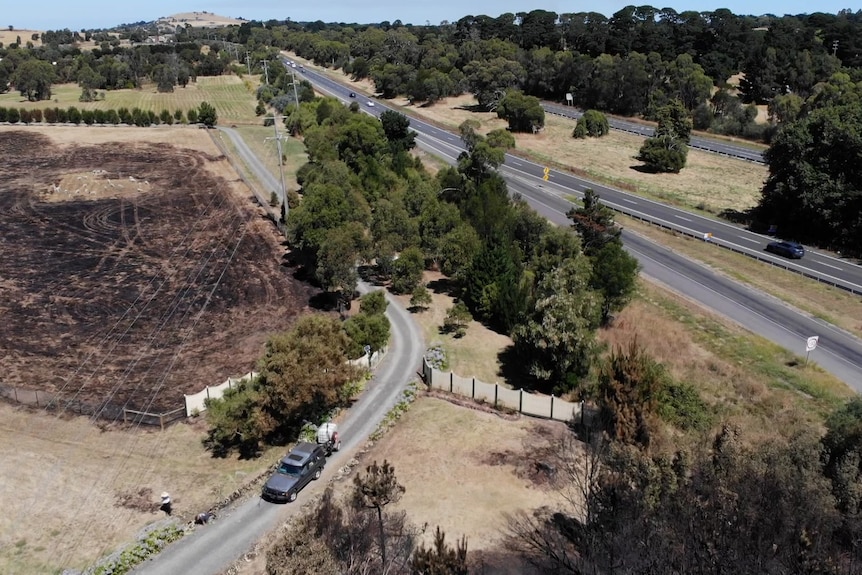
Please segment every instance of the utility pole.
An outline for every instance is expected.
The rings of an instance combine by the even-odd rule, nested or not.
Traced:
[[[269,84],[268,77],[268,61],[264,60],[263,60],[261,61],[260,61],[263,65],[264,70],[265,74],[265,81],[267,85]]]
[[[281,144],[282,135],[278,132],[278,119],[273,112],[273,124],[275,136],[272,138],[266,138],[267,141],[272,139],[276,140],[279,165],[280,178],[282,190],[282,201],[284,217],[284,223],[287,220],[289,209],[283,170],[283,154]]]
[[[246,53],[246,59],[248,70],[248,74],[251,75],[252,73],[251,65],[250,60],[250,55],[248,51]]]
[[[832,44],[833,52],[833,57],[835,57],[837,53],[837,49],[839,44],[839,40],[834,40]]]
[[[295,102],[297,109],[299,108],[299,102],[297,93],[295,72],[291,71],[293,89]]]

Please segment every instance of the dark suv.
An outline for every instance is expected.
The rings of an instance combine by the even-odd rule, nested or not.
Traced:
[[[300,442],[280,461],[276,471],[265,484],[262,493],[262,497],[267,500],[292,502],[296,499],[298,492],[311,481],[319,478],[325,465],[326,453],[324,446],[306,442]]]
[[[793,259],[801,259],[804,255],[804,248],[800,243],[785,241],[776,241],[774,242],[770,242],[766,247],[766,251],[785,257]]]

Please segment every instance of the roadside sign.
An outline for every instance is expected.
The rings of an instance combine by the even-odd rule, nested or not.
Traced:
[[[812,336],[807,338],[806,349],[806,365],[807,365],[811,351],[816,349],[819,338],[819,336]]]
[[[550,169],[549,167],[545,167],[543,173],[544,173],[543,178],[544,181],[548,181],[549,179]]]

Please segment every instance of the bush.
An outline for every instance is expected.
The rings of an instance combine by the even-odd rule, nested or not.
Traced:
[[[419,284],[413,290],[410,301],[410,306],[415,310],[424,310],[428,308],[432,302],[432,297],[426,286],[423,284]]]
[[[692,384],[672,382],[663,386],[658,395],[657,402],[657,412],[663,420],[683,430],[706,430],[712,425],[712,415],[708,407]]]
[[[457,338],[464,337],[467,326],[473,318],[469,310],[464,302],[458,302],[448,310],[447,315],[444,321],[443,328],[444,332],[453,334]]]
[[[644,143],[640,149],[637,159],[643,162],[648,169],[656,172],[677,173],[685,166],[687,158],[687,144],[670,136],[649,137]]]
[[[592,109],[586,111],[580,119],[578,119],[576,127],[573,133],[573,137],[578,138],[583,138],[588,136],[593,137],[600,137],[606,135],[609,131],[609,123],[606,116],[601,112]]]

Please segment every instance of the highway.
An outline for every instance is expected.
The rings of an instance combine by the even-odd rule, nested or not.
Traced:
[[[765,163],[763,152],[743,146],[734,144],[717,139],[692,136],[689,143],[690,147],[739,159],[761,164]],[[617,118],[607,117],[610,128],[645,137],[651,137],[654,133],[654,129],[650,126]],[[579,118],[583,112],[575,107],[543,101],[542,106],[547,113],[574,119]]]
[[[631,232],[625,231],[623,237],[625,246],[640,262],[642,273],[686,297],[733,320],[740,325],[800,355],[804,355],[806,338],[815,335],[821,337],[817,348],[809,358],[857,391],[862,391],[862,341],[826,322],[810,316],[778,300],[746,286]],[[510,155],[501,169],[512,192],[520,193],[536,211],[558,225],[570,225],[565,215],[572,206],[570,198],[581,197],[585,187],[596,190],[604,202],[624,212],[644,214],[642,219],[659,220],[676,229],[684,228],[692,235],[712,233],[712,242],[781,266],[798,266],[802,272],[811,275],[824,274],[862,295],[862,267],[811,250],[802,261],[792,262],[761,252],[769,238],[748,232],[740,228],[590,182],[552,169],[548,182],[542,180],[544,166]],[[411,126],[417,131],[419,146],[453,164],[463,149],[461,139],[456,135],[411,117]],[[303,74],[320,90],[349,102],[351,89],[305,67]],[[388,108],[378,101],[358,96],[357,101],[365,112],[377,116]]]
[[[632,194],[582,178],[560,170],[550,169],[549,181],[571,191],[571,195],[578,196],[589,187],[599,194],[603,203],[622,213],[690,236],[702,238],[706,234],[711,234],[710,241],[717,245],[781,268],[796,272],[816,280],[862,295],[862,266],[817,250],[806,247],[806,256],[800,260],[790,260],[764,252],[766,245],[776,238],[752,232],[727,222],[701,215]],[[411,116],[411,127],[423,138],[444,142],[462,151],[462,143],[458,135]],[[348,94],[355,89],[343,85],[322,74],[305,67],[301,74],[317,87],[347,102],[353,101]],[[508,153],[504,165],[509,171],[527,178],[541,181],[545,166]],[[355,99],[367,113],[377,116],[389,108],[378,100],[359,95]],[[375,103],[373,107],[367,106],[368,101]]]

